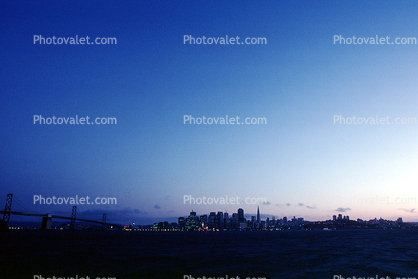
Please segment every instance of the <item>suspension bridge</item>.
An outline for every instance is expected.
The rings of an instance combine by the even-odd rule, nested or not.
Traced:
[[[75,229],[76,221],[80,221],[92,223],[101,224],[103,229],[110,227],[114,227],[119,228],[124,227],[119,224],[106,223],[106,213],[104,213],[101,221],[82,218],[77,218],[77,206],[72,206],[71,216],[64,216],[54,215],[47,213],[44,214],[40,213],[36,213],[16,211],[11,210],[13,199],[13,193],[7,194],[5,209],[1,211],[0,209],[0,214],[3,214],[3,220],[9,228],[10,216],[12,215],[29,216],[38,217],[42,217],[42,224],[41,229],[52,229],[51,225],[52,219],[62,219],[71,220],[70,225],[70,229]],[[15,198],[18,204],[25,208],[26,210],[30,211],[30,208],[26,207],[22,202]]]

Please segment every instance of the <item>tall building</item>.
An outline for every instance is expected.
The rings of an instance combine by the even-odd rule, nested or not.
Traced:
[[[209,214],[208,219],[207,225],[208,223],[208,228],[211,229],[215,228],[215,224],[216,214],[215,212],[210,212],[210,216]]]
[[[257,223],[260,223],[261,221],[259,207],[258,205],[257,210]]]
[[[337,217],[336,215],[333,215],[333,221],[336,221]]]
[[[241,222],[245,222],[244,214],[244,210],[241,208],[239,208],[238,211],[238,218],[239,220],[237,221]]]
[[[199,217],[196,216],[196,212],[192,211],[189,216],[189,217],[186,218],[185,223],[185,229],[188,230],[194,230],[198,228],[199,226]]]
[[[200,223],[202,228],[207,227],[207,219],[208,221],[207,216],[206,214],[203,215],[201,215],[200,218]]]
[[[231,228],[235,229],[239,227],[239,220],[238,213],[233,213],[232,216],[231,220],[230,218],[231,223],[231,225],[230,223]]]
[[[183,217],[179,217],[178,220],[178,225],[179,229],[183,230],[185,227],[185,218]]]
[[[224,226],[223,216],[223,212],[218,211],[220,212],[217,213],[216,220],[216,228],[220,230],[223,230]]]
[[[230,227],[230,220],[229,216],[227,212],[225,212],[224,215],[224,227],[225,229],[229,229]]]

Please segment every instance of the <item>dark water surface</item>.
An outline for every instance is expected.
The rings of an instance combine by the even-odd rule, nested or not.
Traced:
[[[0,278],[34,278],[34,275],[41,275],[45,278],[54,276],[58,277],[87,276],[91,278],[101,277],[130,278],[182,278],[186,275],[197,277],[239,276],[243,278],[331,278],[335,275],[365,277],[387,276],[391,278],[404,277],[418,277],[418,230],[353,230],[351,231],[307,231],[245,232],[137,232],[115,231],[16,231],[0,234]]]

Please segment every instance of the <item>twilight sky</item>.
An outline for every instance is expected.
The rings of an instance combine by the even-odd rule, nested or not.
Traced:
[[[106,212],[108,221],[123,223],[133,222],[145,224],[185,216],[193,209],[198,215],[216,211],[235,212],[240,206],[249,214],[256,214],[257,204],[223,205],[183,204],[184,196],[221,198],[227,196],[245,198],[266,198],[268,203],[259,207],[263,216],[294,216],[312,220],[326,220],[339,213],[362,219],[403,217],[404,221],[417,221],[418,177],[418,124],[359,124],[334,124],[334,115],[346,118],[388,118],[391,123],[397,118],[418,118],[418,44],[394,44],[396,38],[418,37],[417,1],[267,1],[219,0],[203,1],[102,1],[3,1],[0,5],[0,107],[0,206],[4,207],[7,193],[11,193],[32,211],[71,215],[71,205],[33,205],[34,194],[46,197],[116,197],[118,205],[79,205],[80,216],[101,220],[101,214]],[[211,125],[183,124],[184,115],[199,117],[259,117],[268,119],[266,125]],[[117,125],[75,125],[33,124],[34,115],[45,117],[116,117]],[[102,45],[34,44],[34,35],[45,37],[111,37],[117,39],[117,44]],[[267,44],[253,45],[183,44],[184,35],[214,37],[266,38]],[[350,38],[389,37],[392,44],[334,44],[334,35]],[[11,209],[28,211],[17,203]]]

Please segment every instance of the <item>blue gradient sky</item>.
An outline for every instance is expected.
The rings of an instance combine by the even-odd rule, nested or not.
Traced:
[[[193,209],[199,214],[215,211],[235,212],[241,206],[246,213],[255,214],[257,205],[183,205],[183,195],[214,197],[266,197],[270,204],[260,206],[261,213],[280,217],[293,215],[310,220],[323,220],[339,213],[355,218],[376,218],[394,219],[401,216],[407,221],[417,221],[418,171],[417,125],[334,125],[333,115],[364,117],[417,118],[418,45],[333,45],[333,35],[348,37],[418,37],[417,2],[411,1],[223,1],[86,1],[67,2],[55,1],[1,3],[0,70],[0,130],[0,198],[11,192],[30,208],[42,212],[71,212],[71,206],[33,205],[33,195],[70,197],[75,196],[116,197],[119,205],[79,206],[79,210],[91,215],[108,212],[108,221],[147,223],[187,215]],[[117,45],[33,45],[33,35],[64,37],[84,36],[117,38]],[[234,116],[267,118],[267,125],[183,125],[183,115],[214,117]],[[33,125],[33,115],[64,117],[83,116],[117,118],[117,125]],[[183,35],[214,37],[266,37],[268,45],[183,45]],[[410,200],[405,204],[394,204],[398,198]],[[377,205],[376,197],[390,200]]]

